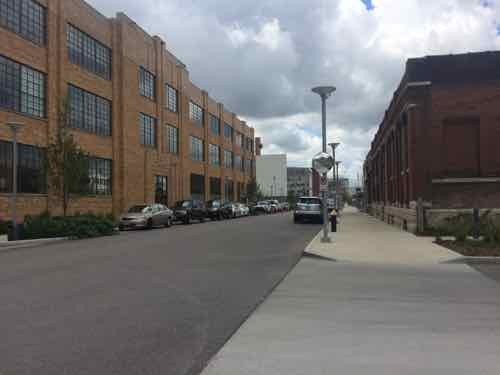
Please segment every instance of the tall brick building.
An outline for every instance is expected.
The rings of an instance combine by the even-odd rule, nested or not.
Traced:
[[[118,214],[132,204],[157,201],[172,204],[177,200],[192,197],[204,199],[217,198],[238,200],[244,196],[247,184],[254,175],[254,130],[190,81],[186,66],[166,49],[165,42],[157,36],[150,36],[122,12],[111,18],[106,18],[82,0],[16,0],[0,2],[0,215],[9,216],[8,196],[12,189],[12,136],[5,123],[18,122],[25,125],[19,134],[19,190],[18,209],[22,216],[48,210],[58,214],[61,210],[60,204],[46,188],[45,177],[41,170],[44,149],[57,129],[58,109],[63,98],[67,98],[70,109],[69,121],[73,137],[91,157],[89,174],[90,180],[89,193],[72,204],[69,211],[92,211]]]
[[[433,56],[408,60],[405,73],[373,141],[364,165],[365,189],[371,212],[384,220],[415,230],[418,222],[422,225],[438,226],[444,218],[475,207],[482,209],[500,209],[500,51],[457,55]],[[423,210],[416,210],[419,199],[422,203]]]

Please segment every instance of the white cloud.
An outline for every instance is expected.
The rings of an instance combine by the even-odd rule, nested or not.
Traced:
[[[353,178],[357,175],[375,130],[403,73],[405,61],[408,57],[499,49],[500,43],[497,30],[500,19],[500,0],[372,0],[375,9],[369,12],[360,0],[202,0],[144,0],[139,3],[134,0],[89,0],[92,4],[108,15],[122,10],[151,33],[161,35],[172,52],[188,65],[192,78],[214,96],[255,125],[258,134],[264,138],[265,153],[288,152],[288,159],[292,165],[309,165],[311,157],[321,149],[319,99],[309,89],[317,84],[335,84],[338,90],[328,103],[329,141],[342,141],[338,157],[345,162],[344,172]]]

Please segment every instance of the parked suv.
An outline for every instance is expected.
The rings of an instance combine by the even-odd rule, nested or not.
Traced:
[[[185,224],[190,224],[192,220],[199,220],[201,224],[207,217],[207,210],[204,202],[196,200],[183,200],[177,202],[174,209],[175,220],[181,221]]]
[[[211,200],[206,203],[207,210],[207,214],[210,219],[215,220],[219,220],[223,219],[224,215],[223,214],[223,205],[221,201],[219,200]]]
[[[294,222],[297,223],[302,222],[308,220],[314,221],[323,222],[322,213],[322,202],[321,198],[317,197],[300,197],[294,211]]]

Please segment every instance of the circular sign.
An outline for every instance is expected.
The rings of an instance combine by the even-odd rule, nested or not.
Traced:
[[[325,174],[332,169],[334,164],[334,160],[332,156],[327,153],[321,152],[314,156],[313,159],[312,165],[314,170],[315,170],[320,174]]]

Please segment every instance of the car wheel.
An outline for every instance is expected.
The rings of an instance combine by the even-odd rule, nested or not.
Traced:
[[[149,219],[147,222],[146,229],[150,230],[153,229],[153,223],[152,219]]]
[[[187,226],[188,225],[191,223],[191,219],[190,215],[186,215],[186,219],[185,217],[184,222]]]

